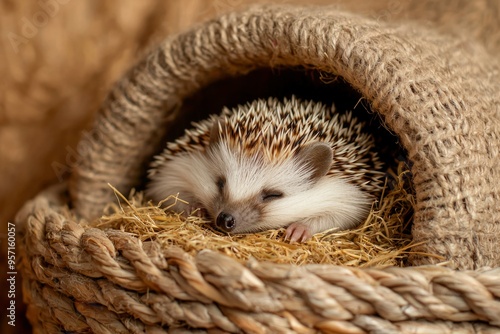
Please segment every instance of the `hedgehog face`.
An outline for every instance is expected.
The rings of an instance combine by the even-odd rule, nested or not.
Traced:
[[[322,195],[314,190],[320,180],[325,179],[332,162],[332,151],[328,143],[312,142],[297,149],[294,155],[284,158],[277,156],[271,159],[256,151],[250,154],[244,147],[236,147],[223,140],[212,140],[205,151],[197,151],[179,155],[166,163],[152,178],[147,194],[158,201],[170,195],[179,194],[179,198],[188,202],[188,206],[178,203],[174,209],[188,213],[197,207],[204,210],[220,230],[230,233],[244,233],[284,227],[296,221],[305,219],[309,216],[317,214],[311,207],[309,197]]]
[[[357,187],[339,178],[325,176],[332,161],[332,154],[329,145],[319,142],[312,142],[300,148],[295,155],[289,158],[270,161],[259,154],[248,154],[243,150],[229,146],[226,142],[221,141],[208,147],[205,152],[199,151],[179,155],[164,164],[152,178],[147,194],[158,201],[172,194],[178,194],[181,199],[188,201],[188,206],[179,201],[173,209],[190,214],[193,208],[200,208],[210,216],[220,230],[230,233],[245,233],[285,227],[295,223],[306,223],[310,226],[309,232],[313,233],[333,227],[347,228],[352,227],[362,219],[370,202],[368,197]]]
[[[210,187],[216,191],[207,198],[199,199],[220,230],[231,233],[244,233],[283,227],[293,222],[288,219],[279,219],[275,213],[285,210],[289,218],[290,211],[303,211],[296,207],[289,207],[303,194],[313,187],[318,180],[325,176],[331,164],[332,158],[331,148],[327,144],[315,142],[305,146],[296,153],[292,158],[269,161],[260,154],[256,153],[249,155],[243,150],[229,146],[226,142],[221,141],[211,145],[207,151],[207,164],[212,174]],[[301,212],[296,212],[293,216],[297,218],[302,216]]]

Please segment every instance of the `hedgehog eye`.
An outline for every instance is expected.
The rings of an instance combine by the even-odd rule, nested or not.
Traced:
[[[285,195],[281,192],[276,190],[264,190],[261,195],[262,196],[262,200],[266,202],[281,198]]]
[[[220,177],[216,180],[216,184],[220,192],[221,191],[225,188],[224,187],[226,182],[225,178],[221,176],[222,177]]]

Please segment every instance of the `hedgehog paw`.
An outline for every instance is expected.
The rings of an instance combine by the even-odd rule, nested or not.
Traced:
[[[312,235],[309,226],[305,225],[306,224],[296,222],[289,225],[286,231],[285,240],[289,240],[292,242],[300,242],[302,243],[310,239]]]
[[[191,216],[192,216],[201,218],[206,217],[207,213],[205,209],[200,203],[194,202],[191,203],[185,202],[181,203],[177,203],[173,209],[174,212],[178,212],[182,218],[187,218]]]
[[[200,218],[206,217],[207,213],[205,209],[198,203],[192,203],[194,204],[188,206],[186,210],[185,209],[184,214],[187,218],[187,216],[192,216]]]

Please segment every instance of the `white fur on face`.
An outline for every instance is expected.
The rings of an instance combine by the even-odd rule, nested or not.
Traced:
[[[263,190],[278,190],[286,195],[305,190],[311,186],[309,179],[311,172],[306,170],[294,159],[288,159],[282,162],[274,164],[259,156],[247,156],[231,149],[225,145],[217,145],[210,154],[210,158],[213,166],[218,166],[220,175],[224,176],[226,180],[226,189],[229,195],[230,200],[234,202],[243,202],[248,199],[256,196],[260,196]]]
[[[284,227],[292,223],[304,221],[311,225],[313,233],[336,227],[343,229],[350,228],[361,222],[369,208],[371,202],[368,196],[357,187],[341,179],[324,176],[316,182],[310,181],[311,171],[307,170],[296,159],[291,158],[274,164],[259,156],[248,156],[231,149],[221,141],[206,151],[177,156],[160,167],[152,178],[147,194],[157,201],[178,193],[181,199],[201,204],[213,218],[229,207],[240,212],[230,212],[238,217],[233,233],[242,233]],[[283,197],[262,203],[262,193],[265,189],[283,193]],[[223,201],[219,195],[217,181],[222,176],[225,180],[224,190],[227,195]],[[259,203],[259,210],[253,208],[254,203]],[[184,206],[178,206],[178,211],[185,210]]]
[[[293,194],[276,201],[271,202],[266,208],[263,214],[266,218],[266,229],[286,226],[294,222],[307,222],[310,224],[318,224],[310,229],[312,234],[336,227],[338,230],[342,230],[355,227],[364,219],[369,210],[372,201],[368,195],[360,190],[358,187],[338,178],[323,177],[310,188],[302,192]]]

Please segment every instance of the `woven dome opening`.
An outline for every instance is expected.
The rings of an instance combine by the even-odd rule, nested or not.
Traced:
[[[300,67],[281,67],[277,68],[261,68],[242,75],[230,77],[218,80],[203,87],[184,99],[175,120],[167,124],[164,137],[159,141],[159,146],[155,151],[155,155],[163,149],[166,142],[173,141],[181,136],[185,129],[191,128],[191,123],[206,119],[209,115],[221,113],[223,107],[234,108],[260,98],[275,97],[279,99],[289,98],[293,95],[300,99],[321,102],[327,105],[335,104],[336,112],[342,113],[348,111],[352,111],[354,116],[367,125],[366,130],[373,134],[377,144],[377,151],[386,168],[396,170],[399,161],[407,161],[406,152],[400,144],[397,136],[389,131],[378,113],[371,110],[369,102],[340,76],[313,69],[307,69]]]
[[[340,76],[366,98],[375,112],[380,114],[390,131],[396,134],[411,161],[416,200],[413,239],[419,244],[413,248],[412,264],[437,263],[445,259],[458,268],[475,268],[482,265],[493,265],[498,258],[493,246],[497,238],[498,207],[495,203],[498,197],[497,143],[487,139],[496,137],[497,115],[492,112],[498,104],[496,98],[498,84],[492,59],[483,53],[480,46],[463,49],[464,54],[452,52],[457,46],[455,39],[439,34],[429,40],[427,30],[406,27],[400,30],[373,19],[321,7],[307,8],[288,6],[259,6],[215,19],[183,34],[167,39],[132,68],[117,84],[102,105],[93,129],[98,138],[81,149],[81,164],[75,167],[69,183],[69,191],[76,213],[83,217],[95,218],[114,197],[106,183],[114,184],[118,190],[125,193],[140,183],[145,166],[169,128],[165,123],[176,126],[184,100],[205,87],[224,78],[241,76],[259,68],[291,68],[299,66]],[[477,67],[475,58],[485,62],[483,67]]]
[[[133,186],[140,192],[136,197],[116,199],[109,204],[104,216],[91,221],[91,225],[104,229],[109,228],[123,230],[134,234],[143,241],[157,241],[165,247],[177,246],[193,255],[204,249],[216,250],[245,263],[251,257],[272,262],[297,264],[316,263],[362,266],[405,266],[410,252],[415,193],[411,181],[410,166],[403,148],[399,145],[398,138],[385,127],[379,114],[370,109],[369,102],[340,76],[301,67],[258,68],[242,75],[227,77],[210,83],[183,99],[176,117],[166,125],[164,135],[155,151],[143,164],[141,181]],[[223,107],[234,108],[258,99],[277,98],[281,100],[292,96],[305,100],[310,100],[328,105],[334,104],[338,113],[351,111],[356,118],[366,124],[365,131],[371,132],[376,142],[376,151],[383,162],[386,181],[382,197],[376,198],[367,217],[355,228],[344,231],[332,231],[320,233],[304,246],[292,245],[284,239],[283,229],[273,230],[229,237],[213,229],[208,219],[191,216],[186,219],[176,216],[174,212],[155,207],[158,203],[151,201],[141,193],[148,181],[147,171],[154,156],[164,149],[166,143],[174,141],[183,135],[185,130],[192,128],[191,123],[203,120],[214,114],[220,114]],[[168,206],[175,200],[167,200],[164,206]]]

